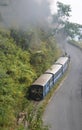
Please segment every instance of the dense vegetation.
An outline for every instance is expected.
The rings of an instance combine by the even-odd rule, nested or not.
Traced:
[[[30,85],[33,81],[51,65],[57,58],[60,54],[60,52],[57,47],[54,39],[48,29],[46,32],[44,29],[38,28],[39,29],[34,29],[30,31],[30,30],[27,32],[19,30],[9,29],[11,30],[0,30],[0,129],[3,130],[9,130],[14,129],[18,130],[19,129],[23,130],[23,126],[17,126],[17,118],[19,113],[22,112],[27,112],[28,117],[27,119],[29,123],[28,128],[34,130],[38,130],[47,129],[42,127],[42,121],[40,115],[40,110],[37,111],[37,114],[35,118],[33,119],[34,114],[36,107],[34,109],[34,104],[27,98],[28,96],[28,89]]]
[[[2,11],[0,13],[0,25],[5,26],[10,28],[8,30],[0,28],[0,129],[3,130],[24,130],[25,128],[29,130],[47,130],[47,128],[43,127],[43,123],[41,118],[42,112],[42,108],[41,106],[38,110],[34,103],[28,99],[28,91],[30,86],[33,82],[39,76],[59,57],[61,52],[60,51],[56,44],[56,42],[54,36],[58,36],[60,33],[62,37],[62,42],[64,37],[64,39],[66,39],[70,37],[72,39],[76,38],[76,35],[81,41],[82,37],[82,25],[81,25],[74,23],[69,22],[69,19],[71,11],[70,5],[66,5],[60,2],[57,2],[57,9],[58,7],[57,13],[52,16],[50,16],[48,3],[46,1],[41,4],[43,5],[38,6],[38,3],[33,4],[35,8],[33,9],[38,9],[35,7],[38,7],[39,11],[35,10],[35,13],[31,14],[31,12],[32,11],[27,10],[30,8],[26,6],[27,14],[22,16],[21,17],[23,11],[24,10],[16,11],[21,13],[20,17],[17,17],[17,22],[19,26],[14,26],[15,28],[11,28],[10,24],[13,16],[9,15],[7,16],[10,16],[10,22],[7,21],[9,17],[8,18],[4,19]],[[19,115],[21,112],[25,115],[25,119],[22,123],[18,124],[18,119]],[[46,27],[48,26],[46,20],[48,16],[52,17],[53,21],[50,26],[51,28]],[[15,1],[10,2],[9,0],[9,3],[0,2],[0,6],[6,8],[9,4],[10,3],[11,4]],[[38,15],[42,17],[37,17],[37,12],[38,12],[42,13]],[[18,10],[18,6],[16,7],[12,6],[15,12],[15,7]],[[34,22],[30,24],[30,19]],[[22,25],[21,21],[25,23]],[[17,27],[21,29],[14,29]],[[30,13],[31,17],[29,16],[29,12],[30,12]],[[53,31],[50,31],[52,27]],[[32,0],[31,5],[34,1]],[[36,26],[31,26],[31,25],[32,24]],[[41,24],[36,24],[39,22]],[[12,13],[9,14],[13,14],[13,11]],[[30,25],[28,28],[29,23]],[[27,19],[27,24],[26,22]]]

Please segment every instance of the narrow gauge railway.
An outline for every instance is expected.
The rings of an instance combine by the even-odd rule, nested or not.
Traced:
[[[68,56],[63,56],[59,58],[47,71],[43,74],[30,86],[29,95],[31,99],[36,100],[40,100],[44,99],[44,97],[48,94],[51,89],[55,84],[58,80],[64,73],[68,67],[70,59],[70,57]]]

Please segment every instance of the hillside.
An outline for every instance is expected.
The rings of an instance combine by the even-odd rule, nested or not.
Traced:
[[[38,123],[35,128],[35,125],[37,121],[32,122],[33,112],[32,114],[33,108],[33,103],[27,98],[28,96],[28,89],[29,87],[35,79],[45,71],[59,56],[60,55],[60,51],[57,47],[55,40],[52,36],[50,32],[40,28],[38,28],[30,31],[26,32],[19,30],[9,29],[11,30],[0,29],[0,129],[3,130],[9,130],[14,129],[19,130],[23,130],[23,126],[18,126],[17,123],[17,118],[19,113],[22,112],[28,113],[28,121],[31,125],[27,128],[34,130],[38,129],[43,130],[42,123],[43,122],[38,122],[42,124],[38,126]]]

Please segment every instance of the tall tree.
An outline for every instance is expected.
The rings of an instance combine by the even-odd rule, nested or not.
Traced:
[[[70,5],[66,5],[60,2],[57,2],[57,13],[53,15],[53,22],[55,25],[55,32],[59,31],[60,29],[64,27],[66,22],[69,20],[71,9]]]
[[[67,5],[60,2],[57,2],[58,13],[58,17],[63,20],[68,20],[68,19],[71,15],[70,16],[71,9],[70,5]]]
[[[70,5],[66,5],[60,2],[57,2],[57,13],[53,15],[53,22],[55,26],[54,27],[54,31],[55,35],[57,33],[65,34],[64,35],[63,34],[64,38],[71,37],[71,38],[75,38],[77,35],[80,39],[81,34],[82,30],[81,32],[82,28],[82,25],[75,23],[69,22],[69,19],[71,15],[70,16],[71,10],[71,9]]]

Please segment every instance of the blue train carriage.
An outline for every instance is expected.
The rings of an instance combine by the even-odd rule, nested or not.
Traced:
[[[53,80],[53,85],[52,86],[55,84],[58,79],[62,76],[63,72],[63,66],[60,64],[55,64],[53,65],[52,65],[50,69],[49,69],[44,73],[48,74],[48,73],[52,74],[53,78],[52,76]]]
[[[29,91],[30,95],[30,98],[34,100],[39,100],[43,99],[54,85],[59,78],[60,78],[67,68],[69,64],[69,59],[71,59],[67,56],[62,56],[64,57],[60,57],[54,64],[55,65],[52,65],[50,69],[49,69],[36,80],[30,87],[30,93]]]
[[[30,98],[34,100],[42,100],[47,94],[50,90],[50,86],[51,87],[53,83],[52,74],[42,74],[30,87]]]
[[[56,64],[61,64],[63,67],[63,74],[65,72],[69,64],[70,59],[69,56],[62,56],[64,57],[60,57],[55,63]]]

